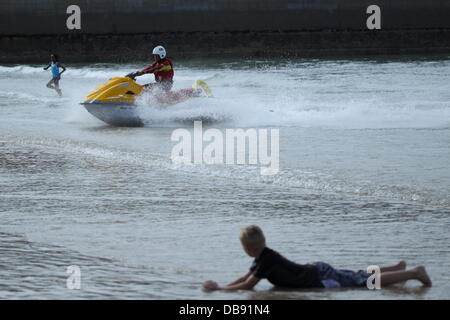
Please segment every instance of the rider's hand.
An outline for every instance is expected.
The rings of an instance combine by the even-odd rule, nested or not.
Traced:
[[[130,77],[128,78],[134,79],[137,75],[138,77],[138,72],[133,72],[128,74],[124,77]]]

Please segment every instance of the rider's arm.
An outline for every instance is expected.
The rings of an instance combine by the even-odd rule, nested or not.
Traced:
[[[45,70],[46,70],[51,66],[50,62],[46,67],[42,68]]]
[[[155,63],[150,66],[140,71],[136,72],[136,76],[139,76],[144,74],[153,73],[159,69],[160,67],[160,65],[156,63]]]

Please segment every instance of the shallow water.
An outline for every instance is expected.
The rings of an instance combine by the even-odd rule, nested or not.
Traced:
[[[214,91],[215,98],[190,100],[169,109],[142,108],[148,124],[142,128],[117,128],[108,126],[93,117],[78,104],[88,92],[108,78],[137,70],[142,65],[70,65],[61,82],[64,98],[45,88],[49,75],[38,66],[0,66],[0,298],[53,298],[224,299],[448,299],[450,295],[448,272],[450,268],[450,172],[448,160],[450,156],[450,56],[345,60],[243,61],[176,61],[176,88],[188,87],[195,79],[205,79]],[[204,280],[213,279],[225,283],[244,273],[252,262],[242,250],[237,238],[240,228],[248,224],[259,224],[265,231],[269,246],[297,262],[324,261],[341,268],[363,269],[372,264],[393,264],[402,258],[412,266],[423,264],[427,267],[434,284],[429,290],[414,281],[382,291],[356,290],[274,290],[268,282],[262,281],[253,292],[205,293],[199,288]],[[193,128],[190,119],[207,117],[213,120],[205,127],[224,128],[280,128],[280,173],[274,176],[261,176],[256,165],[176,165],[171,162],[171,132],[177,128]],[[67,269],[71,264],[81,267],[81,290],[66,289]],[[138,79],[141,84],[151,80],[150,75]]]

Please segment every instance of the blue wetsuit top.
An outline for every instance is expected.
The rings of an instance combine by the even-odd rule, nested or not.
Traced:
[[[58,62],[53,63],[52,61],[51,67],[52,77],[55,78],[60,78],[60,74],[58,64]]]

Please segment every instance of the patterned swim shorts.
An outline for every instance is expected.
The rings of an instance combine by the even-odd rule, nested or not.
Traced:
[[[355,287],[362,287],[366,286],[367,280],[371,275],[362,270],[356,271],[347,270],[335,269],[330,265],[326,263],[322,262],[316,262],[315,265],[317,266],[319,274],[319,278],[321,282],[325,288]]]

